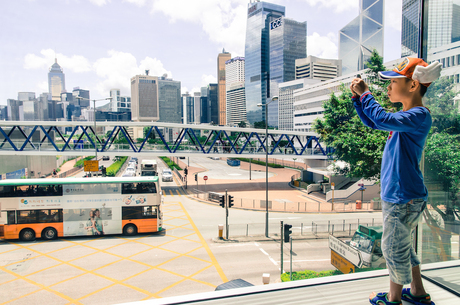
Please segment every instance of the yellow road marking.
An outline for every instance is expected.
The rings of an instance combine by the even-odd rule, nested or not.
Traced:
[[[227,282],[228,280],[222,269],[216,259],[203,237],[196,226],[188,213],[182,204],[183,203],[179,203],[183,209],[184,212],[189,220],[190,223],[196,232],[196,233],[200,239],[204,246],[215,267],[223,282]]]
[[[172,197],[173,195],[174,197],[172,190],[169,190],[169,191]]]

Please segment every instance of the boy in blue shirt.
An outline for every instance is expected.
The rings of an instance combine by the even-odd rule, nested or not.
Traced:
[[[355,78],[352,82],[350,87],[354,95],[353,100],[356,111],[364,124],[370,128],[390,131],[385,147],[382,159],[381,176],[381,190],[383,225],[382,248],[389,272],[390,282],[390,289],[388,293],[372,293],[369,298],[370,303],[377,305],[400,304],[402,299],[414,304],[434,304],[423,286],[420,270],[420,262],[412,246],[411,236],[427,204],[428,192],[424,184],[422,172],[419,167],[425,142],[432,123],[430,112],[427,108],[423,106],[422,99],[429,85],[440,76],[441,64],[435,62],[429,65],[421,59],[415,58],[406,58],[392,71],[379,72],[380,79],[391,80],[388,89],[388,95],[392,103],[401,102],[404,110],[396,113],[386,112],[376,101],[370,92],[367,84],[361,78]],[[410,288],[402,289],[405,284],[411,284]]]

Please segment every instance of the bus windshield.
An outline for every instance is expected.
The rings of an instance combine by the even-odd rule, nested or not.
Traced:
[[[357,249],[370,254],[372,252],[374,244],[374,240],[369,236],[367,236],[359,232],[356,232],[353,237],[350,243],[351,246]]]

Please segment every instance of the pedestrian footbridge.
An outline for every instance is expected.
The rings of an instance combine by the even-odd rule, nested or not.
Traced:
[[[27,122],[17,121],[2,121],[0,125],[0,155],[89,155],[95,152],[110,156],[137,155],[152,155],[201,156],[224,155],[228,157],[259,158],[264,157],[267,153],[272,157],[278,157],[312,159],[327,159],[329,151],[314,133],[286,131],[282,130],[268,130],[267,135],[265,129],[240,128],[205,125],[179,124],[152,122],[95,122],[69,122],[31,121]]]

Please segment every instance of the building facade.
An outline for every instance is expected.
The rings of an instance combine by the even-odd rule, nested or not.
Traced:
[[[209,123],[210,121],[211,111],[210,106],[208,102],[208,88],[206,87],[201,87],[200,98],[200,123]]]
[[[248,7],[245,48],[245,85],[246,107],[248,121],[252,124],[265,119],[265,111],[264,107],[260,108],[256,105],[260,104],[265,105],[269,93],[269,75],[270,71],[269,54],[269,26],[271,22],[285,15],[285,7],[265,2],[250,2]]]
[[[303,79],[303,78],[324,80],[331,79],[342,76],[342,61],[335,59],[326,59],[313,56],[309,56],[306,58],[296,59],[295,63],[295,67],[296,79]]]
[[[116,88],[110,90],[110,95],[111,99],[109,105],[109,111],[114,112],[131,112],[131,97],[123,96],[121,96],[120,91],[121,90]]]
[[[219,119],[219,115],[218,94],[218,84],[209,84],[207,88],[207,99],[210,111],[209,122],[207,123],[218,124]]]
[[[460,41],[460,0],[437,0],[429,2],[428,9],[428,39],[427,43],[428,49],[441,47],[448,44]],[[401,41],[401,57],[413,56],[418,53],[419,44],[420,14],[420,1],[408,0],[402,0],[402,18]]]
[[[78,87],[74,87],[72,93],[75,102],[82,108],[90,107],[90,92],[89,90],[81,89]]]
[[[226,90],[227,106],[226,110],[227,116],[227,125],[232,126],[236,125],[242,121],[247,123],[246,109],[245,86],[245,61],[244,57],[236,57],[225,62],[226,68]]]
[[[63,72],[63,70],[57,62],[57,59],[55,59],[55,62],[51,67],[48,74],[48,79],[49,93],[51,97],[52,100],[60,101],[61,97],[61,92],[65,92],[65,76]]]
[[[231,60],[231,54],[223,49],[222,53],[219,54],[217,60],[217,68],[218,90],[218,112],[219,110],[218,119],[218,125],[227,125],[226,110],[226,61]]]
[[[144,122],[151,121],[155,122],[160,119],[159,112],[159,102],[158,81],[158,77],[146,75],[138,75],[131,78],[131,104],[132,120],[136,122]]]
[[[158,78],[159,102],[159,110],[160,122],[177,123],[182,123],[183,114],[183,110],[181,96],[181,82],[163,76]]]
[[[187,91],[187,93],[182,95],[182,103],[184,111],[184,119],[183,123],[186,124],[190,124],[195,122],[195,116],[194,112],[195,108],[194,101],[195,103],[195,97],[190,95]]]
[[[367,62],[375,48],[381,56],[383,56],[384,44],[384,0],[360,0],[360,11],[359,15],[339,31],[339,57],[342,61],[342,72],[344,75],[365,69]]]

